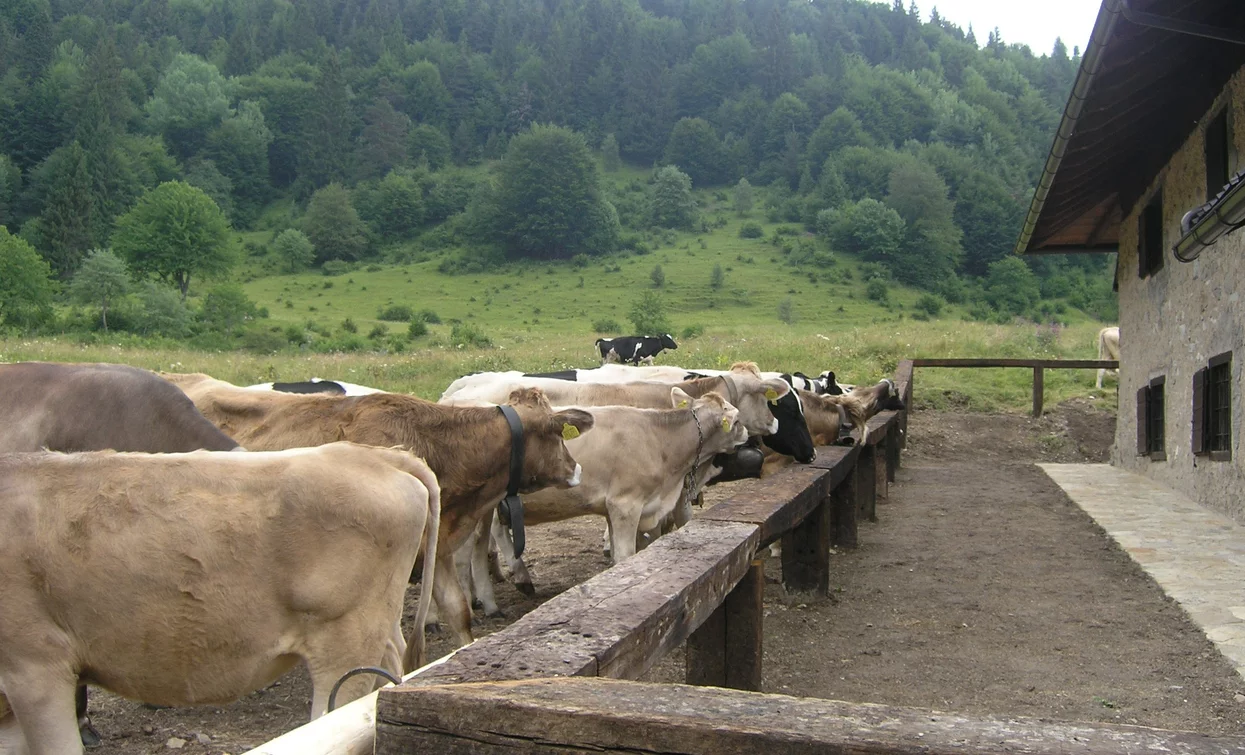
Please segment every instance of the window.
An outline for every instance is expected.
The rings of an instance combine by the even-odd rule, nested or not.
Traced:
[[[1230,140],[1227,108],[1223,108],[1207,125],[1205,135],[1205,151],[1207,190],[1207,202],[1211,201],[1228,183],[1230,175]]]
[[[1152,460],[1161,461],[1166,460],[1164,422],[1164,398],[1165,376],[1160,376],[1138,391],[1137,401],[1138,443],[1137,451],[1139,455],[1149,455]]]
[[[1193,452],[1198,455],[1209,455],[1210,460],[1231,460],[1231,352],[1213,357],[1205,367],[1195,372],[1193,388],[1193,435],[1192,440]]]
[[[1139,277],[1145,278],[1154,274],[1163,267],[1163,232],[1162,193],[1161,189],[1154,194],[1141,213],[1139,224],[1138,243]]]

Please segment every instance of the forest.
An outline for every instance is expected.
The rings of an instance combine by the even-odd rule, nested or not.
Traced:
[[[984,42],[930,8],[847,0],[10,0],[0,8],[0,273],[0,323],[31,327],[49,318],[56,289],[107,302],[109,275],[146,277],[144,306],[165,312],[203,279],[220,278],[239,261],[235,232],[269,230],[274,272],[369,260],[403,263],[415,255],[442,254],[442,273],[471,273],[523,258],[573,260],[642,251],[654,230],[709,230],[726,225],[725,213],[698,207],[708,195],[741,215],[756,209],[770,222],[801,226],[806,233],[782,241],[784,253],[812,267],[834,251],[857,255],[895,280],[988,316],[1034,315],[1041,300],[1059,298],[1100,318],[1115,314],[1107,255],[1015,259],[1012,248],[1080,60],[1058,40],[1039,55],[988,30]],[[644,179],[604,180],[624,166],[646,170]]]

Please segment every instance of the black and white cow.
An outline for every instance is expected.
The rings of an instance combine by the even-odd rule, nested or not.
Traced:
[[[636,366],[642,361],[651,364],[655,356],[665,349],[676,350],[678,347],[671,334],[665,334],[660,336],[628,336],[609,339],[601,338],[595,342],[601,354],[602,364],[610,361],[629,362]]]
[[[802,372],[796,372],[792,374],[784,374],[780,376],[795,388],[809,391],[821,395],[842,395],[851,389],[851,386],[844,386],[837,383],[834,371],[824,371],[816,378],[810,378]]]

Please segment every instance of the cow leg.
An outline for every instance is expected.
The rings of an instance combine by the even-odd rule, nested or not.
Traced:
[[[473,642],[470,626],[470,608],[466,598],[456,577],[453,551],[446,552],[438,549],[433,589],[433,595],[438,607],[438,616],[443,617],[460,646]]]
[[[491,533],[493,541],[497,546],[499,558],[507,563],[510,571],[510,579],[514,585],[521,593],[530,597],[536,594],[532,578],[523,560],[515,556],[512,537],[508,529],[495,517],[493,521]]]
[[[477,607],[478,595],[474,589],[474,580],[471,573],[476,531],[473,530],[470,538],[460,548],[455,551],[454,557],[455,573],[468,601],[469,606],[473,609]]]
[[[470,568],[471,585],[476,599],[480,604],[487,617],[504,617],[497,604],[492,581],[489,571],[488,559],[493,517],[487,514],[478,524],[471,539]]]
[[[6,676],[7,698],[30,755],[82,755],[83,744],[77,723],[76,706],[77,678],[66,669],[41,668],[24,669],[18,673]]]
[[[400,617],[386,628],[375,625],[376,611],[364,609],[342,618],[309,637],[304,657],[313,683],[313,694],[310,716],[312,721],[327,712],[329,694],[337,681],[353,669],[375,666],[398,678],[402,676],[405,645],[400,624]],[[355,675],[341,684],[334,701],[335,709],[370,692],[385,682],[385,678],[369,673]],[[420,664],[427,659],[419,658]]]
[[[1102,389],[1103,385],[1103,382],[1106,370],[1101,368],[1097,372],[1096,389]]]
[[[88,694],[86,685],[79,683],[75,697],[76,711],[82,743],[87,748],[95,748],[101,745],[102,739],[90,720],[88,712]]]
[[[608,500],[606,506],[610,529],[612,561],[615,565],[635,554],[636,539],[638,535],[640,514],[639,506],[633,513],[612,505]]]

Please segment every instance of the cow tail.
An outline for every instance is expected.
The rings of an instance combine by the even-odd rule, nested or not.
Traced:
[[[419,602],[417,608],[414,627],[408,640],[403,662],[404,666],[404,673],[410,673],[426,663],[425,623],[433,598],[433,583],[436,566],[441,510],[441,491],[435,475],[421,462],[423,474],[414,475],[425,485],[428,492],[428,515],[425,525],[423,536],[424,559]]]

